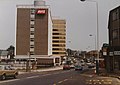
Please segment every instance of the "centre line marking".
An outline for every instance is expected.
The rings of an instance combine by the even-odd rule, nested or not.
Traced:
[[[46,75],[41,75],[44,76],[53,75],[51,74],[44,74]]]
[[[58,82],[59,84],[63,82],[64,81],[60,81]]]
[[[65,81],[69,80],[67,79],[63,80]]]
[[[40,76],[30,76],[32,77],[27,77],[27,79],[29,79],[38,77]]]

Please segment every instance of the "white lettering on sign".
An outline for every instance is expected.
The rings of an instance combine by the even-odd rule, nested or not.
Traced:
[[[113,56],[113,52],[109,52],[109,55],[112,56]]]
[[[37,14],[45,14],[46,10],[45,12],[45,9],[39,9],[38,11],[37,9]]]
[[[114,55],[120,55],[120,51],[114,51]]]
[[[103,52],[104,57],[106,54],[107,56],[107,52]]]

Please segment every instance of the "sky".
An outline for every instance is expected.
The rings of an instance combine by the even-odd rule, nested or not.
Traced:
[[[81,0],[43,0],[46,1],[46,5],[50,5],[52,16],[56,16],[66,20],[66,44],[67,46],[65,47],[75,50],[94,50],[96,46],[96,41],[94,41],[98,39],[96,39],[97,33],[97,24],[98,26],[99,32],[99,47],[100,49],[103,43],[108,43],[108,23],[109,11],[119,6],[120,6],[120,0],[87,0],[84,2],[79,1]],[[16,33],[15,35],[16,29],[16,16],[17,12],[16,5],[25,4],[33,4],[34,0],[0,0],[0,49],[6,49],[11,45],[15,46],[15,39]],[[98,24],[96,22],[97,22],[97,14],[96,1],[98,4]],[[93,2],[94,1],[96,2]],[[91,35],[93,36],[90,36]]]

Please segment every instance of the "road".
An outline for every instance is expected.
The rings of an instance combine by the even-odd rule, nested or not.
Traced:
[[[93,70],[86,71],[84,72],[76,71],[72,69],[73,70],[61,70],[57,71],[45,72],[40,72],[28,73],[19,75],[17,79],[9,79],[2,81],[0,81],[0,85],[120,85],[120,84],[119,80],[115,79],[116,78],[104,77],[97,76],[93,74],[91,74],[91,71]]]

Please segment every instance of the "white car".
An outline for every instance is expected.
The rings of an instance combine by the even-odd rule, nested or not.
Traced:
[[[94,68],[95,66],[95,64],[93,63],[87,63],[88,68]]]

